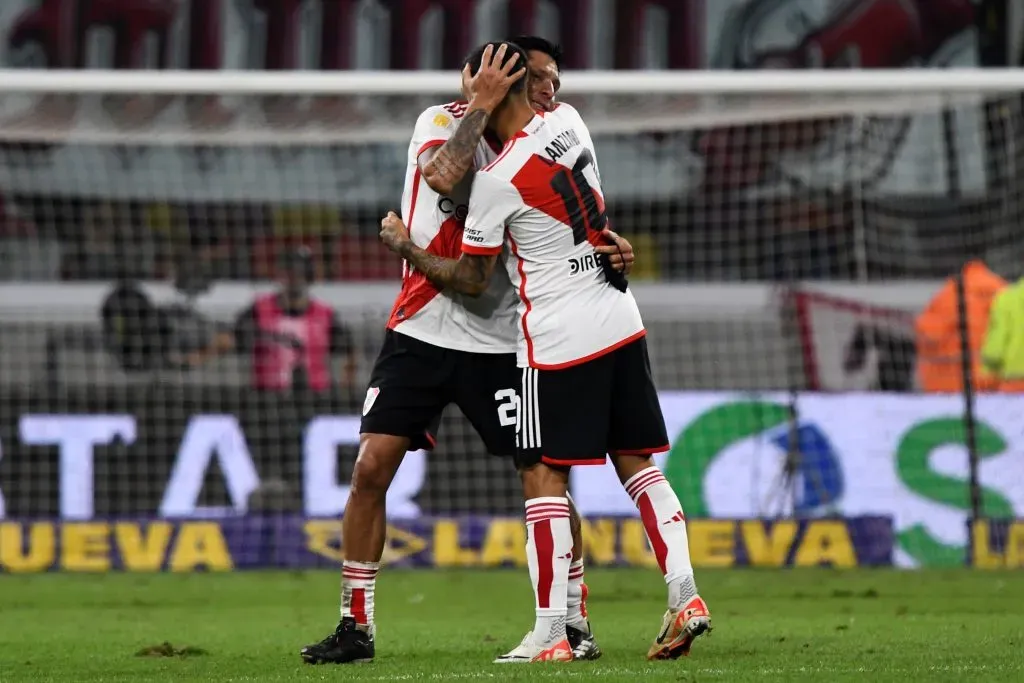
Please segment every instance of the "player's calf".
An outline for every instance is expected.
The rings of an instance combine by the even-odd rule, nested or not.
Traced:
[[[527,530],[527,558],[535,596],[536,619],[534,628],[517,647],[494,661],[498,663],[516,663],[546,661],[573,661],[572,651],[568,641],[566,628],[569,570],[573,554],[569,502],[566,496],[568,471],[558,471],[541,464],[536,464],[521,470],[526,500],[525,519]]]
[[[688,654],[693,641],[711,628],[710,615],[706,605],[698,594],[689,553],[685,516],[678,498],[664,476],[648,457],[619,455],[614,458],[616,468],[625,489],[637,506],[649,541],[668,588],[668,606],[659,635],[648,654],[649,659],[674,658]]]
[[[309,664],[367,662],[374,658],[374,636],[375,588],[384,546],[386,522],[384,502],[387,490],[401,462],[409,442],[407,438],[376,434],[363,434],[352,482],[352,488],[343,515],[343,535],[346,558],[342,567],[340,621],[334,632],[319,642],[304,647],[299,654]]]

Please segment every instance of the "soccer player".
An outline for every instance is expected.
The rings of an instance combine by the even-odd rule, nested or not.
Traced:
[[[535,111],[523,92],[511,91],[491,116],[488,125],[505,144],[499,157],[475,175],[460,257],[443,266],[425,252],[413,246],[400,219],[392,211],[382,222],[381,238],[416,268],[429,266],[437,272],[437,282],[464,281],[482,289],[491,281],[506,243],[514,256],[504,266],[518,293],[518,364],[521,369],[520,408],[517,413],[517,461],[524,487],[530,573],[536,598],[536,623],[521,643],[497,662],[567,661],[573,658],[565,629],[572,540],[567,493],[569,467],[576,465],[600,465],[610,455],[622,484],[639,509],[644,528],[668,586],[668,607],[659,633],[648,652],[648,659],[673,659],[688,653],[694,639],[710,629],[710,615],[695,586],[683,511],[676,495],[650,456],[670,448],[651,370],[640,312],[624,278],[593,251],[608,223],[594,148],[588,128],[574,109],[562,103],[548,113]],[[479,60],[470,56],[471,70]]]
[[[401,291],[394,305],[364,404],[359,451],[343,521],[344,553],[341,592],[341,620],[336,630],[321,642],[305,647],[300,654],[307,663],[342,663],[371,660],[374,656],[374,604],[375,584],[385,540],[385,494],[407,450],[432,447],[442,411],[450,403],[456,403],[483,438],[489,453],[514,457],[518,372],[516,364],[515,295],[507,276],[477,287],[477,276],[448,278],[441,287],[431,264],[460,253],[463,223],[468,206],[471,170],[491,162],[501,149],[482,139],[490,116],[510,89],[525,93],[523,54],[496,44],[478,56],[473,69],[465,69],[463,82],[468,101],[427,108],[418,118],[410,145],[402,212],[411,229],[411,240],[427,257],[419,266],[406,268]],[[596,658],[600,654],[587,623],[582,562],[574,563],[572,614],[567,631],[571,646],[580,659]],[[598,249],[625,271],[632,262],[632,248],[624,239],[608,234],[615,243]],[[549,72],[548,90],[541,98],[550,106],[554,94]]]
[[[560,46],[540,36],[521,35],[510,39],[509,42],[522,48],[527,56],[528,71],[527,92],[531,105],[537,111],[550,112],[556,105],[556,97],[560,88],[561,62],[563,54]],[[489,134],[493,137],[493,131]]]

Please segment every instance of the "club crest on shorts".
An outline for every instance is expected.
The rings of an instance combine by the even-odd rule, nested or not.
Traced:
[[[365,398],[362,410],[362,415],[364,416],[368,414],[380,392],[379,387],[369,387]]]

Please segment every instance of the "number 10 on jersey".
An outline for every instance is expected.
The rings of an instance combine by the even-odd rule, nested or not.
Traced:
[[[588,232],[602,232],[607,224],[607,213],[599,203],[598,196],[583,173],[586,166],[593,166],[593,157],[590,151],[586,149],[582,151],[572,169],[564,168],[556,173],[550,182],[552,189],[562,198],[573,234],[575,245],[587,241]]]

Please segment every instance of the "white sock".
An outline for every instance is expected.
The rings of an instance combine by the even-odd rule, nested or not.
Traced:
[[[571,563],[569,567],[567,598],[567,624],[585,632],[589,632],[586,604],[588,589],[584,581],[584,564],[582,559]]]
[[[689,551],[685,519],[680,501],[659,469],[652,466],[634,475],[624,484],[624,488],[637,506],[652,549],[668,585],[668,604],[671,609],[681,609],[697,594]]]
[[[350,617],[355,619],[357,625],[372,632],[374,621],[374,604],[375,582],[380,566],[380,562],[366,562],[344,561],[342,571],[341,598],[341,618]]]
[[[526,500],[527,555],[531,579],[535,592],[536,620],[533,635],[535,643],[542,644],[560,641],[566,637],[565,629],[567,609],[568,576],[572,553],[572,540],[567,499],[562,497],[542,497]]]

